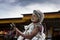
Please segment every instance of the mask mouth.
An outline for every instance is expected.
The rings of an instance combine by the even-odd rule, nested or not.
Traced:
[[[31,20],[33,23],[35,21],[32,17]]]
[[[38,19],[38,17],[36,21],[34,18],[31,18],[31,21],[35,23],[39,22]]]

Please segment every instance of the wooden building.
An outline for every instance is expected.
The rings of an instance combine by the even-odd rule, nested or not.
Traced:
[[[56,12],[48,12],[43,14],[45,14],[45,18],[44,19],[43,24],[45,28],[45,32],[47,37],[45,38],[47,39],[51,39],[59,33],[60,29],[60,11]],[[2,32],[1,34],[1,31],[8,30],[9,30],[11,26],[10,25],[11,23],[15,23],[16,27],[20,29],[22,31],[24,31],[24,26],[30,24],[31,22],[30,18],[31,20],[31,15],[33,14],[22,14],[23,16],[23,18],[10,18],[0,19],[0,33],[1,35],[5,33]]]

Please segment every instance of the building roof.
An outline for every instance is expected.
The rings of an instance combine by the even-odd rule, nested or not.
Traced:
[[[24,16],[21,18],[8,18],[0,19],[0,23],[13,23],[11,22],[16,23],[22,23],[26,22],[31,19],[31,17],[32,13],[30,14],[21,14]],[[56,12],[48,12],[43,14],[45,14],[45,18],[60,18],[60,11]]]

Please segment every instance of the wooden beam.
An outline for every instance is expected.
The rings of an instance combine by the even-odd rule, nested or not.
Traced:
[[[11,22],[16,23],[23,23],[28,22],[26,21],[31,19],[31,14],[25,14],[23,18],[22,19],[18,18],[14,19],[8,19],[4,20],[6,19],[0,20],[0,23],[13,23]],[[60,18],[60,12],[59,14],[55,13],[56,14],[52,13],[51,14],[49,13],[45,13],[44,16],[45,14],[45,18]]]
[[[60,18],[60,14],[45,14],[45,18]]]

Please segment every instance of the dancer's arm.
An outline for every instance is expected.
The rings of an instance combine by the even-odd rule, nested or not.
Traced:
[[[38,31],[38,27],[35,27],[32,32],[31,34],[26,35],[21,32],[17,27],[16,30],[21,36],[22,36],[27,39],[31,39],[32,38],[37,34],[39,30]]]

